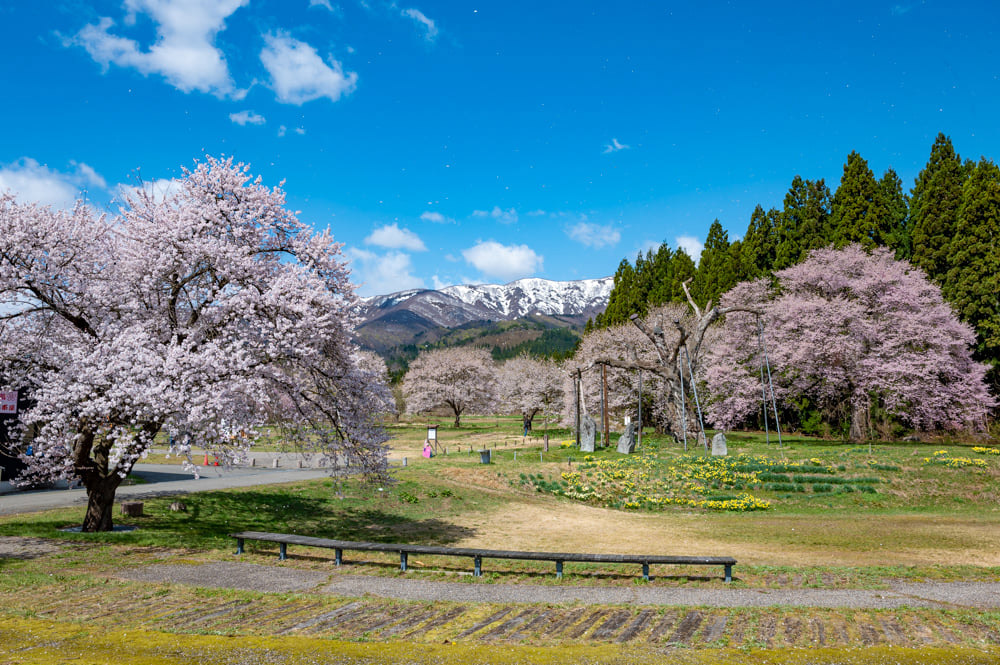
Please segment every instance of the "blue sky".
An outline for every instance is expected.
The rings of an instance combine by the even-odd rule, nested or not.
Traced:
[[[834,190],[848,152],[858,150],[878,175],[891,165],[910,188],[938,132],[949,134],[963,158],[1000,157],[1000,9],[990,2],[589,2],[563,3],[346,0],[132,0],[105,2],[14,0],[0,4],[0,64],[5,90],[0,107],[0,187],[55,205],[66,205],[82,191],[98,206],[111,206],[121,184],[166,182],[203,155],[234,155],[273,185],[284,178],[291,207],[316,228],[328,227],[344,243],[362,295],[469,282],[504,282],[525,276],[576,280],[610,275],[622,259],[663,241],[696,249],[717,217],[734,239],[744,232],[754,205],[779,206],[793,177],[824,178]]]

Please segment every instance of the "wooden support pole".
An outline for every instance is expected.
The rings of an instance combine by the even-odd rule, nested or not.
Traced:
[[[602,402],[603,424],[603,442],[604,446],[609,446],[609,425],[608,402],[608,398],[607,394],[608,390],[607,383],[607,365],[602,363]]]

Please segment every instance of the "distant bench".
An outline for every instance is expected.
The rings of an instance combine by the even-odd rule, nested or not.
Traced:
[[[474,564],[474,576],[482,576],[482,562],[483,558],[547,561],[555,562],[557,579],[562,577],[564,562],[625,563],[642,564],[643,579],[650,580],[649,565],[654,564],[685,565],[720,565],[724,567],[725,582],[732,582],[732,567],[736,562],[735,558],[708,556],[683,556],[620,554],[558,553],[549,552],[517,551],[368,542],[338,540],[305,536],[251,531],[230,534],[237,540],[237,555],[243,554],[245,541],[249,540],[278,543],[279,547],[279,560],[286,560],[288,544],[303,546],[334,549],[336,566],[343,564],[343,550],[387,552],[398,553],[400,557],[400,570],[406,572],[408,565],[408,555],[415,554],[445,556],[472,557]]]

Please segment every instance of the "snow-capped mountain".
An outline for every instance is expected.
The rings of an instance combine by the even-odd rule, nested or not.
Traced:
[[[556,281],[534,278],[524,279],[501,285],[494,284],[451,286],[438,291],[422,289],[405,291],[362,299],[358,309],[361,321],[357,329],[359,339],[374,347],[408,343],[424,332],[436,328],[453,328],[479,321],[506,321],[528,317],[543,317],[560,326],[579,326],[606,308],[613,285],[613,277],[573,281]]]
[[[613,284],[613,277],[598,279],[560,282],[535,278],[522,279],[503,285],[452,286],[444,288],[442,292],[455,297],[467,304],[481,306],[499,314],[502,319],[518,318],[534,314],[558,316],[576,316],[596,310],[601,312],[606,307]]]
[[[439,290],[410,290],[364,299],[361,311],[363,319],[367,322],[403,308],[424,317],[441,326],[451,327],[474,320],[508,320],[533,315],[568,317],[592,316],[606,308],[613,283],[613,277],[574,281],[556,281],[534,278],[522,279],[504,285],[492,284],[450,286]]]

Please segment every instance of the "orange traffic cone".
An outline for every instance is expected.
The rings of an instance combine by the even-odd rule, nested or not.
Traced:
[[[209,464],[208,458],[208,454],[206,452],[204,459],[204,466],[208,466]]]

